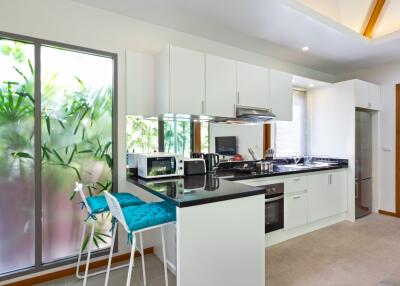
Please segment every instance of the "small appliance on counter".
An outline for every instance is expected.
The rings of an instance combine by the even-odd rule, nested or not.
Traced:
[[[128,153],[127,151],[126,159],[126,163],[127,175],[130,177],[136,177],[138,174],[138,170],[137,157],[138,153]]]
[[[179,176],[184,176],[184,163],[183,158],[181,155],[166,153],[138,153],[137,156],[138,176],[147,179],[159,178]]]
[[[191,156],[193,158],[205,159],[206,171],[209,172],[216,172],[216,170],[220,162],[220,158],[219,154],[215,153],[192,153]]]
[[[206,166],[205,159],[199,158],[184,158],[184,174],[187,175],[194,175],[205,174],[206,172]]]

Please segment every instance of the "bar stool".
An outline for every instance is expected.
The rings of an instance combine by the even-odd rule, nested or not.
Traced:
[[[128,234],[128,238],[132,245],[128,273],[127,281],[126,285],[129,286],[131,280],[136,244],[136,234],[139,234],[140,238],[140,251],[142,259],[143,280],[145,286],[146,286],[146,276],[144,260],[143,245],[142,232],[152,229],[160,228],[161,232],[163,258],[165,277],[165,285],[168,286],[168,282],[167,263],[165,245],[165,226],[176,223],[176,214],[175,207],[165,201],[156,203],[148,203],[141,205],[122,208],[117,199],[109,193],[105,191],[105,197],[111,213],[116,221],[120,223]],[[112,252],[111,249],[107,268],[107,272],[105,280],[105,285],[108,286],[109,275],[112,256]],[[116,228],[114,226],[112,236],[112,244],[115,240]]]
[[[83,247],[80,248],[77,265],[76,272],[76,277],[79,279],[84,279],[83,285],[86,286],[87,278],[93,276],[107,272],[105,270],[99,271],[88,274],[90,258],[91,257],[92,245],[94,235],[95,225],[94,221],[98,220],[97,219],[97,215],[110,211],[109,210],[106,199],[104,195],[99,195],[91,197],[86,197],[83,191],[83,185],[77,182],[76,183],[75,192],[78,192],[82,200],[82,207],[85,207],[87,212],[87,216],[83,225],[82,244],[80,245],[83,246],[87,225],[89,220],[92,219],[93,221],[92,225],[91,232],[88,243],[88,251],[86,264],[84,276],[80,275],[79,270],[83,249]],[[145,202],[133,195],[129,193],[116,193],[111,196],[116,199],[122,207],[135,206],[145,204]],[[119,269],[125,267],[126,267],[130,264],[126,264],[110,269],[113,270]],[[111,249],[111,255],[114,245],[114,238],[110,247]]]

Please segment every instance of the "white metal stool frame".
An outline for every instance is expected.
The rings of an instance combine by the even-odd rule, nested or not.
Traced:
[[[79,279],[84,279],[83,286],[85,286],[87,282],[87,278],[97,275],[102,274],[107,272],[107,270],[103,270],[90,273],[88,273],[89,269],[90,258],[91,258],[92,245],[94,234],[95,226],[95,222],[92,223],[91,232],[88,243],[88,250],[86,263],[84,275],[80,275],[79,269],[80,267],[83,249],[82,248],[85,237],[86,230],[89,219],[88,219],[83,224],[82,241],[80,249],[78,256],[78,259],[76,271],[76,277]],[[92,213],[91,208],[87,202],[86,197],[83,191],[83,185],[77,182],[74,191],[79,193],[83,203],[85,206],[88,214],[88,218],[96,215]],[[112,257],[114,247],[115,239],[114,234],[110,247],[110,253]],[[124,265],[117,266],[110,269],[111,270],[115,270],[130,266],[127,264],[122,264]],[[113,233],[116,233],[116,225],[113,230]]]
[[[145,231],[157,228],[160,228],[161,232],[162,244],[163,259],[165,276],[165,285],[168,286],[168,275],[166,254],[165,243],[165,226],[175,224],[175,222],[170,222],[146,228],[135,231],[130,231],[123,214],[122,209],[116,198],[107,192],[105,192],[105,197],[111,213],[116,220],[122,225],[127,233],[131,234],[132,240],[131,252],[128,273],[127,281],[126,285],[129,286],[130,284],[132,273],[132,269],[134,264],[134,260],[136,244],[136,234],[139,234],[140,240],[140,250],[142,262],[143,280],[145,286],[147,285],[146,277],[144,256],[143,249],[143,244],[142,233]],[[112,250],[110,253],[105,281],[105,286],[109,285],[108,284],[112,256]],[[112,244],[114,241],[116,232],[114,227],[112,238]]]

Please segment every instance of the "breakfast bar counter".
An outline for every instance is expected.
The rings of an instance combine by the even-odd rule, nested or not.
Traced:
[[[265,286],[265,190],[222,179],[213,174],[211,175],[200,175],[172,178],[147,180],[139,178],[130,178],[128,181],[166,201],[176,206],[176,224],[167,228],[167,259],[171,269],[176,271],[177,286],[218,286],[222,285],[241,286],[245,285],[260,286]]]
[[[199,205],[233,199],[242,198],[255,195],[264,194],[265,190],[261,188],[253,187],[233,182],[220,178],[215,174],[208,174],[206,175],[195,175],[182,177],[161,179],[155,179],[147,180],[137,177],[128,179],[128,181],[145,190],[175,205],[180,208]]]

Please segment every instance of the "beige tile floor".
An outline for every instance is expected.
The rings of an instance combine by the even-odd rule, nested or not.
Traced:
[[[164,270],[163,265],[155,255],[146,255],[145,260],[147,281],[147,286],[161,286],[165,285]],[[127,268],[123,268],[118,270],[112,271],[110,274],[109,286],[125,286],[127,277]],[[75,286],[82,285],[83,280],[80,280],[73,276],[62,279],[40,284],[40,286]],[[136,286],[143,285],[141,261],[140,256],[135,259],[135,268],[132,275],[132,279],[131,284]],[[101,274],[89,278],[88,281],[87,286],[93,286],[104,285],[105,278],[105,274]],[[174,275],[169,271],[169,285],[172,286],[176,285],[176,279]]]
[[[285,242],[267,249],[266,253],[267,265],[266,286],[396,286],[400,286],[400,219],[374,214],[359,220],[355,223],[343,222]],[[164,280],[162,263],[153,255],[146,255],[146,268],[148,272],[148,286],[159,286],[164,285]],[[110,283],[111,286],[125,285],[127,270],[123,269],[112,272]],[[82,285],[82,281],[71,276],[57,281],[52,281],[41,286]],[[137,259],[134,274],[133,285],[142,285],[141,266],[140,259]],[[88,285],[104,285],[104,274],[90,279]],[[170,273],[169,277],[170,285],[176,285],[176,278]]]
[[[358,220],[354,223],[348,222],[343,222],[282,243],[267,249],[267,286],[273,286],[373,286],[377,285],[386,286],[400,286],[400,219],[390,217],[382,215],[373,214]]]

